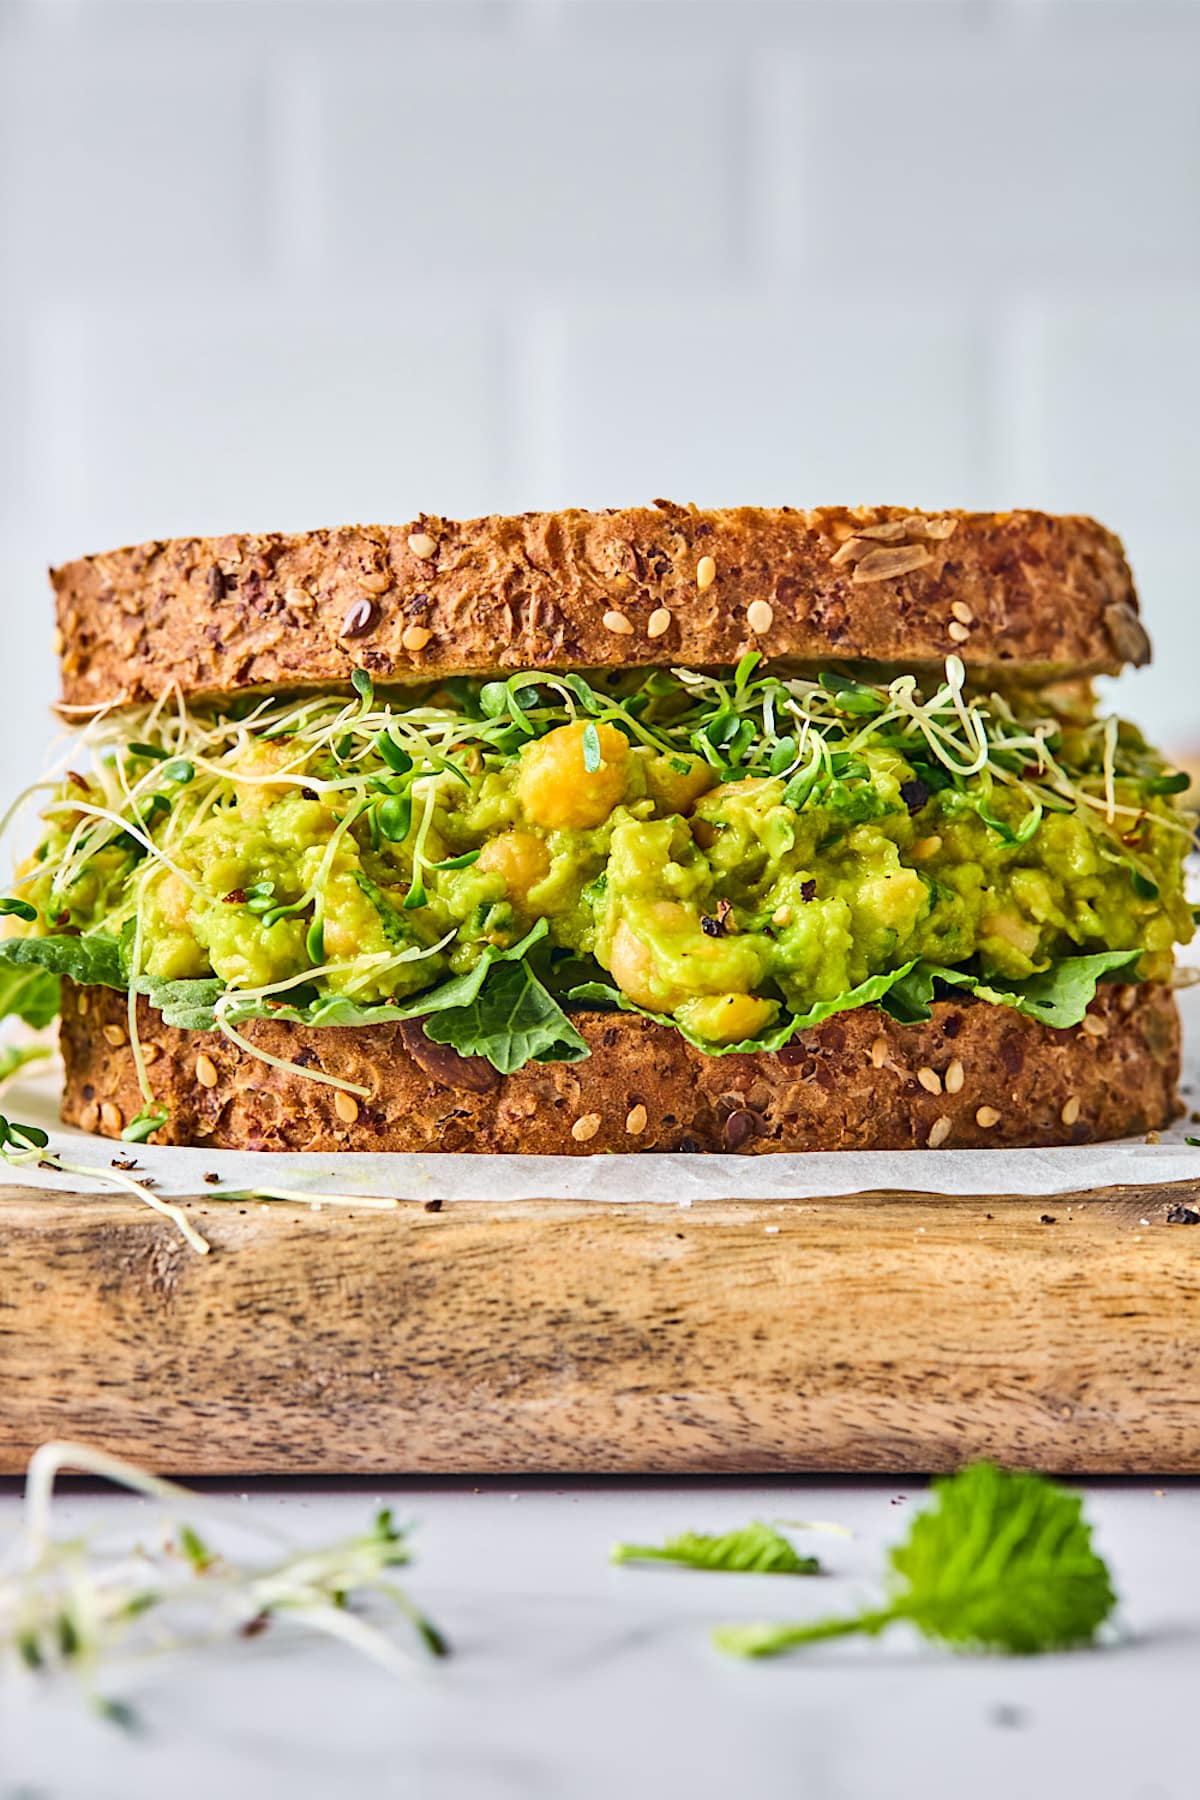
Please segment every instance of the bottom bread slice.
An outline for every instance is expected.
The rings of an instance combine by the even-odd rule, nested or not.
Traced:
[[[708,1055],[688,1044],[676,1031],[636,1015],[590,1013],[575,1016],[592,1054],[580,1063],[529,1064],[509,1076],[426,1039],[418,1021],[363,1028],[310,1028],[264,1019],[239,1026],[242,1035],[269,1054],[365,1088],[361,1101],[294,1070],[280,1070],[218,1035],[172,1029],[142,1000],[137,1011],[151,1086],[170,1116],[153,1141],[233,1150],[585,1153],[608,1151],[775,1151],[1040,1146],[1109,1139],[1164,1126],[1176,1110],[1181,1028],[1173,995],[1164,985],[1103,985],[1080,1028],[1054,1029],[984,1001],[938,1002],[926,1024],[902,1025],[870,1007],[837,1014],[773,1053]],[[143,1105],[128,1037],[125,995],[64,981],[61,1039],[66,1071],[63,1120],[115,1138]]]

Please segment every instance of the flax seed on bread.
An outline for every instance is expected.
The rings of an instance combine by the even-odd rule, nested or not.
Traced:
[[[574,1014],[592,1054],[580,1064],[530,1062],[508,1077],[425,1038],[418,1020],[377,1027],[312,1029],[264,1019],[239,1027],[259,1048],[370,1090],[354,1107],[338,1104],[339,1090],[253,1058],[217,1034],[177,1031],[139,1000],[139,1032],[155,1046],[151,1085],[170,1117],[155,1141],[223,1148],[304,1151],[480,1151],[575,1155],[607,1151],[782,1151],[1042,1146],[1104,1140],[1161,1128],[1173,1117],[1180,1056],[1180,1016],[1165,986],[1105,984],[1087,1014],[1091,1030],[1056,1030],[986,1001],[939,1001],[926,1024],[900,1025],[874,1007],[847,1011],[799,1034],[779,1053],[705,1055],[674,1030],[633,1014]],[[63,994],[62,1047],[67,1068],[63,1119],[113,1137],[143,1106],[130,1046],[109,1047],[103,1027],[126,1023],[126,996],[108,988],[81,990],[66,981]]]
[[[164,541],[86,557],[52,571],[62,649],[62,704],[78,709],[157,698],[171,683],[195,697],[253,688],[308,688],[347,681],[357,665],[384,681],[412,682],[445,674],[578,669],[655,663],[700,666],[733,663],[750,648],[792,663],[852,659],[916,665],[940,663],[952,651],[976,668],[1018,667],[1026,679],[1114,670],[1150,655],[1120,540],[1094,520],[1028,511],[921,513],[905,507],[700,510],[659,501],[651,508],[492,516],[461,523],[426,515],[406,525]]]

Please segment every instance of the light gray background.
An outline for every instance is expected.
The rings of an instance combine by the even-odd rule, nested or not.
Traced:
[[[1200,389],[1200,4],[1136,0],[448,0],[393,5],[361,0],[0,0],[0,792],[36,772],[53,685],[45,564],[147,536],[648,499],[1048,507],[1092,510],[1126,535],[1160,654],[1156,669],[1127,682],[1125,706],[1173,746],[1200,743],[1194,696]],[[883,1542],[903,1529],[902,1487],[523,1485],[405,1486],[397,1503],[425,1518],[425,1562],[412,1583],[462,1648],[457,1663],[402,1690],[332,1651],[175,1668],[146,1693],[155,1735],[133,1746],[107,1736],[59,1696],[32,1708],[0,1691],[0,1796],[7,1800],[400,1793],[424,1800],[609,1800],[613,1796],[835,1800],[1191,1799],[1200,1610],[1199,1498],[1185,1483],[1091,1491],[1137,1642],[1104,1654],[1029,1664],[951,1662],[901,1642],[824,1651],[805,1663],[747,1670],[720,1664],[703,1643],[712,1619],[818,1609],[869,1592]],[[827,1552],[848,1577],[825,1589],[608,1571],[603,1554],[613,1536],[735,1524],[759,1511],[844,1518],[863,1535]],[[374,1490],[253,1489],[304,1534],[353,1528]]]
[[[1175,748],[1200,741],[1193,699],[1200,429],[1200,4],[1185,0],[380,0],[0,0],[0,629],[8,686],[0,720],[0,782],[11,788],[39,751],[52,681],[44,566],[89,550],[171,533],[283,527],[667,497],[711,503],[860,501],[1091,509],[1126,535],[1160,654],[1156,669],[1129,682],[1124,704]]]

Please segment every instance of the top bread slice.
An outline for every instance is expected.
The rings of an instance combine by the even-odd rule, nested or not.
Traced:
[[[192,698],[250,689],[294,689],[346,682],[356,666],[384,681],[413,682],[446,675],[667,664],[702,667],[734,663],[751,648],[793,664],[856,659],[920,667],[957,653],[974,669],[1016,669],[1032,681],[1106,672],[1150,658],[1131,575],[1119,539],[1092,519],[1035,513],[920,513],[903,507],[703,510],[658,501],[650,508],[492,516],[460,523],[425,514],[410,524],[154,542],[84,558],[53,571],[62,656],[62,705],[80,710],[156,699],[171,684]]]

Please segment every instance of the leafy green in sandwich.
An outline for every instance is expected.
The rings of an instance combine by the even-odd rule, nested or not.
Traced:
[[[44,806],[40,840],[1,907],[0,1010],[40,1026],[54,1014],[60,978],[142,996],[170,1025],[214,1030],[264,1055],[239,1026],[260,1016],[322,1027],[422,1019],[429,1038],[509,1072],[530,1061],[578,1060],[588,1053],[574,1013],[604,1007],[647,1013],[710,1053],[777,1050],[794,1034],[848,1007],[884,1006],[899,1020],[925,1019],[937,997],[956,993],[1063,1027],[1079,1022],[1100,980],[1163,980],[1193,927],[1181,876],[1192,823],[1177,803],[1183,782],[1129,725],[1095,716],[1087,693],[974,688],[954,656],[938,678],[851,666],[813,676],[773,669],[751,653],[734,668],[449,679],[422,689],[380,691],[358,670],[351,693],[256,697],[186,706],[176,697],[89,727],[90,770],[69,773]]]

